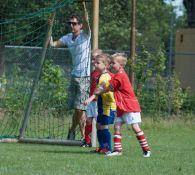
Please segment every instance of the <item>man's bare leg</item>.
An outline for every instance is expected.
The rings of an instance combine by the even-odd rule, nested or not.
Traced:
[[[85,111],[82,111],[81,118],[80,116],[79,122],[79,126],[82,138],[86,137],[85,136],[85,130],[86,120],[86,116]]]
[[[75,110],[72,120],[72,125],[69,131],[68,138],[66,139],[73,140],[75,139],[75,133],[77,125],[79,125],[81,133],[81,136],[84,137],[85,127],[86,116],[84,111],[79,109],[75,109]]]

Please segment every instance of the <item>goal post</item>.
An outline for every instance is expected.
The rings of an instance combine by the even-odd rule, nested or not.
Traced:
[[[54,12],[51,16],[51,25],[48,25],[48,27],[45,39],[43,46],[41,57],[39,65],[39,67],[35,80],[34,78],[33,84],[30,95],[28,101],[26,105],[23,119],[22,126],[20,129],[19,139],[23,138],[25,129],[26,128],[29,117],[30,111],[31,113],[32,102],[35,90],[36,87],[40,77],[41,72],[45,58],[46,52],[48,45],[49,41],[51,37],[52,30],[53,24],[55,18],[55,14]]]

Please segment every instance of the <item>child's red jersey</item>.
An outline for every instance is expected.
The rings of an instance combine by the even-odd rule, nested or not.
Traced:
[[[114,90],[114,96],[116,101],[117,107],[117,115],[118,117],[122,116],[124,112],[139,112],[141,111],[139,103],[136,97],[131,84],[127,75],[125,71],[123,70],[119,71],[121,72],[116,73],[112,79],[110,81],[110,85]]]
[[[93,95],[97,85],[100,74],[98,71],[94,70],[91,72],[90,81],[90,95],[89,93],[90,96]]]

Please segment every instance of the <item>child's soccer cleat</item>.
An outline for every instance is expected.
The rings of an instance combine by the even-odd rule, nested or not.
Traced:
[[[114,151],[109,153],[108,153],[105,155],[109,157],[114,156],[121,156],[122,154],[123,153],[118,151]]]
[[[102,149],[98,152],[101,154],[106,154],[111,152],[107,149],[105,148],[103,149]]]
[[[111,151],[108,151],[104,153],[105,155],[106,156],[112,153]]]
[[[143,153],[143,157],[147,158],[150,157],[151,157],[151,151],[144,151]]]
[[[92,153],[99,153],[101,150],[102,149],[98,147],[94,150],[89,151]]]
[[[84,139],[80,147],[92,147],[92,144],[90,143],[86,143],[86,141]]]
[[[90,144],[86,143],[81,146],[83,147],[92,147],[92,145],[93,144],[89,143]]]

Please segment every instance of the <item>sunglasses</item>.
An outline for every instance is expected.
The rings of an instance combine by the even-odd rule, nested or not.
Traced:
[[[79,23],[77,22],[73,22],[69,21],[68,24],[71,25],[75,26]]]

